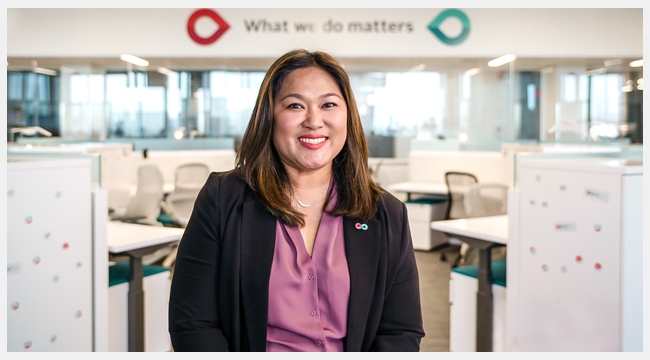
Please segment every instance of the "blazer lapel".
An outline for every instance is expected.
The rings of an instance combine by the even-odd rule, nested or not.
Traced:
[[[274,250],[276,217],[269,213],[258,200],[244,202],[241,226],[241,293],[245,325],[250,351],[261,352],[266,351],[266,341],[268,310],[268,288]]]
[[[362,343],[375,285],[380,248],[380,239],[381,235],[380,222],[374,218],[364,221],[344,217],[344,231],[345,247],[350,277],[350,294],[348,312],[347,332],[345,348],[346,351],[360,351]],[[367,230],[358,229],[356,224],[367,225]]]

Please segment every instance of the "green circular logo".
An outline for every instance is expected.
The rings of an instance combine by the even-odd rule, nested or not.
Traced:
[[[446,9],[439,14],[427,27],[436,37],[444,43],[450,45],[457,45],[463,42],[468,37],[470,30],[470,21],[466,14],[457,9]],[[442,23],[449,17],[455,17],[462,23],[462,32],[456,37],[452,38],[443,33],[439,28]]]

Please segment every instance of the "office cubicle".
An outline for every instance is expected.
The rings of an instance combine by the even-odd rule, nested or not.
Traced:
[[[509,228],[507,280],[506,351],[642,351],[642,270],[642,214],[643,172],[642,147],[615,152],[599,152],[518,154],[515,187],[509,194]]]
[[[13,155],[7,156],[7,236],[7,261],[8,265],[7,288],[7,299],[10,306],[7,315],[7,350],[15,351],[105,351],[107,342],[107,285],[108,271],[106,237],[107,210],[106,193],[98,188],[99,155],[67,154],[55,154],[36,156],[31,154]]]

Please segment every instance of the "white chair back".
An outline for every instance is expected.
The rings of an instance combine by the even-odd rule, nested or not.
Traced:
[[[137,191],[135,195],[128,204],[124,217],[145,217],[137,222],[144,223],[152,225],[163,225],[156,220],[160,214],[160,203],[163,199],[164,195],[163,188],[163,177],[159,168],[154,164],[143,164],[138,169]]]

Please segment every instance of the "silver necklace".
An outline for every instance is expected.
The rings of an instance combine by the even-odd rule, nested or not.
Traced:
[[[298,205],[304,208],[307,208],[313,205],[313,202],[308,204],[302,202],[294,195],[294,199],[297,201]],[[323,192],[321,196],[316,200],[314,201],[318,201],[322,199],[325,194],[327,190],[327,187]]]

